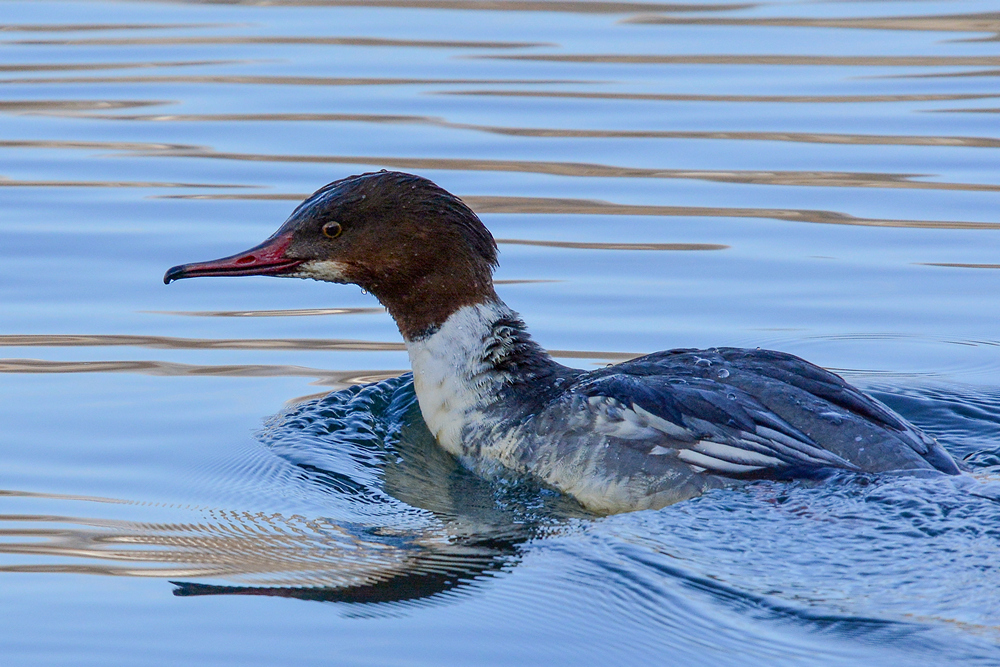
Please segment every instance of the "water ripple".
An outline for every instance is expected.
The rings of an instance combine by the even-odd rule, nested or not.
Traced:
[[[876,17],[858,16],[841,18],[823,17],[755,17],[726,18],[722,17],[682,17],[649,15],[629,17],[620,21],[625,24],[666,25],[689,25],[753,27],[829,28],[855,30],[924,31],[934,32],[1000,33],[1000,17],[995,13],[969,13],[960,14],[897,16],[880,16]]]
[[[199,36],[195,37],[92,38],[45,40],[19,40],[8,43],[28,45],[108,46],[183,45],[329,45],[390,47],[485,49],[519,49],[554,45],[550,43],[536,42],[470,41],[393,39],[368,37],[296,36]]]
[[[442,91],[435,93],[439,95],[511,97],[530,98],[581,99],[655,101],[676,102],[718,102],[783,104],[878,104],[995,99],[1000,95],[992,92],[974,93],[899,93],[806,95],[694,94],[617,92],[579,91],[498,90]]]
[[[290,7],[303,6],[328,7],[374,7],[412,9],[483,11],[535,12],[593,14],[614,14],[644,12],[680,13],[697,12],[734,11],[757,7],[758,3],[660,3],[572,0],[268,0],[269,5]],[[258,0],[180,0],[194,4],[259,5]]]
[[[773,141],[843,145],[877,145],[966,147],[981,148],[1000,148],[1000,139],[991,137],[915,135],[855,134],[839,133],[735,131],[703,131],[587,129],[508,127],[449,122],[443,119],[424,116],[369,114],[313,113],[191,114],[81,114],[77,110],[87,110],[86,102],[67,101],[65,109],[53,102],[54,111],[44,106],[40,107],[39,112],[56,114],[62,111],[77,117],[117,121],[160,122],[347,122],[401,124],[417,124],[511,136],[538,138],[570,138],[673,139],[738,141]],[[31,101],[22,102],[0,103],[0,111],[4,110],[7,103],[16,111],[34,111]],[[934,110],[941,112],[996,112],[1000,110],[979,108]],[[907,175],[885,175],[903,180]],[[94,107],[99,108],[127,108],[123,107]]]
[[[235,24],[225,23],[63,23],[11,24],[0,24],[0,32],[99,32],[120,30],[125,31],[213,29],[232,27]]]
[[[523,566],[544,580],[543,589],[559,588],[571,597],[587,590],[585,605],[605,618],[641,619],[644,640],[656,647],[665,635],[681,655],[736,651],[788,659],[821,655],[860,652],[868,641],[888,645],[895,652],[948,656],[965,664],[992,664],[997,648],[974,640],[1000,638],[997,552],[1000,505],[973,493],[980,482],[966,478],[842,474],[822,482],[758,482],[740,489],[720,490],[665,509],[594,519],[566,498],[516,479],[484,480],[467,471],[435,444],[419,417],[409,375],[372,385],[360,386],[289,407],[267,422],[258,437],[262,447],[210,478],[245,502],[272,494],[322,505],[321,514],[198,507],[198,520],[160,521],[101,517],[91,504],[130,505],[116,499],[59,497],[88,504],[89,514],[10,512],[0,516],[0,552],[8,557],[0,571],[15,573],[54,572],[177,579],[176,595],[255,595],[368,604],[440,604],[477,593],[481,581]],[[948,390],[915,389],[911,395],[888,397],[905,413],[923,414],[923,422],[953,438],[1000,425],[996,396],[948,394]],[[0,496],[45,502],[50,495],[6,490]],[[543,599],[534,588],[522,605],[540,614]],[[517,586],[504,589],[505,609],[519,599]],[[975,464],[985,471],[997,463],[987,455]],[[964,637],[936,634],[934,629],[958,630]],[[747,623],[761,629],[747,635]]]
[[[247,63],[247,60],[192,60],[190,61],[154,61],[89,63],[85,62],[0,64],[0,72],[23,72],[76,71],[135,69],[175,68],[186,67],[196,67],[242,63]]]
[[[1000,56],[899,56],[865,55],[852,56],[812,55],[727,55],[720,54],[688,55],[605,54],[499,54],[495,55],[469,55],[464,58],[501,60],[539,61],[565,63],[714,65],[820,66],[853,67],[990,67],[1000,65]]]
[[[591,82],[574,79],[465,79],[429,78],[376,77],[278,76],[274,75],[178,75],[170,76],[51,77],[0,78],[0,84],[17,85],[88,84],[171,84],[177,83],[282,86],[403,86],[426,85],[512,85],[516,84],[531,85],[575,84]],[[950,96],[948,99],[963,99]]]
[[[319,308],[297,309],[264,310],[230,311],[142,311],[152,314],[204,317],[289,317],[366,314],[374,314],[386,312],[384,308],[378,307],[353,307],[349,308]]]
[[[619,204],[607,201],[571,198],[462,195],[461,199],[479,214],[592,215],[733,218],[757,218],[809,223],[872,227],[927,229],[1000,230],[1000,222],[985,222],[950,220],[916,220],[863,218],[840,212],[822,210],[709,207]],[[163,199],[222,200],[303,201],[310,193],[268,194],[226,194],[198,194],[154,195]]]

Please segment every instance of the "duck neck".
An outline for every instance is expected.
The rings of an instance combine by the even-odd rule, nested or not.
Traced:
[[[563,368],[532,340],[519,316],[497,297],[487,301],[458,308],[447,317],[442,324],[416,339],[407,339],[406,344],[414,376],[414,386],[423,416],[429,428],[444,448],[459,456],[466,453],[462,442],[465,428],[487,418],[490,408],[514,397],[521,398],[551,384]]]

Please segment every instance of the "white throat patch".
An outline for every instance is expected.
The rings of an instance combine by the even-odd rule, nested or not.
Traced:
[[[287,277],[308,278],[323,281],[337,283],[342,283],[347,282],[344,276],[344,264],[336,261],[328,260],[312,260],[304,262],[300,265],[292,272],[283,275]]]

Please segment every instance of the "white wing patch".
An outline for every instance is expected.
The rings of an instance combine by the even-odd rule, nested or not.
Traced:
[[[659,437],[658,430],[650,424],[648,420],[616,399],[604,396],[594,396],[586,398],[586,407],[589,414],[589,428],[600,434],[626,440],[637,440],[650,439]]]
[[[651,456],[673,456],[690,465],[695,472],[706,472],[739,474],[761,470],[785,468],[797,464],[854,468],[850,463],[833,453],[821,448],[804,436],[800,439],[771,427],[758,424],[754,432],[725,430],[692,417],[691,428],[664,419],[635,404],[628,407],[616,399],[605,396],[593,396],[586,399],[578,426],[588,428],[602,435],[630,441],[645,440],[655,443],[647,454]],[[671,442],[658,444],[666,439]]]
[[[718,472],[741,473],[760,470],[765,466],[753,466],[734,463],[703,454],[693,450],[680,450],[678,453],[678,458],[690,464],[710,470]]]
[[[696,452],[730,464],[736,464],[757,469],[765,467],[782,467],[787,465],[785,461],[778,458],[754,451],[744,449],[721,443],[705,440],[699,440],[692,449]]]
[[[656,415],[648,411],[637,405],[633,404],[632,407],[636,414],[640,416],[651,426],[662,433],[676,439],[685,440],[691,440],[692,436],[691,432],[682,426],[675,424]]]
[[[758,425],[756,431],[758,435],[768,440],[777,442],[793,448],[800,448],[804,443],[768,427]]]
[[[780,458],[760,452],[761,446],[748,440],[743,440],[749,448],[744,448],[711,440],[698,439],[693,431],[656,415],[634,404],[629,408],[616,399],[605,396],[587,397],[585,405],[587,428],[602,435],[625,440],[662,441],[666,438],[676,443],[676,446],[654,445],[647,454],[651,456],[673,456],[690,465],[695,472],[744,473],[769,468],[785,467],[787,463]],[[791,439],[780,434],[787,440]]]

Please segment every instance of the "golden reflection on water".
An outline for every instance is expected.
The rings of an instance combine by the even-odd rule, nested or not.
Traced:
[[[176,151],[195,150],[200,147],[191,145],[143,142],[117,142],[74,140],[0,140],[0,148],[29,148],[66,149],[140,151]]]
[[[232,311],[142,311],[152,314],[205,317],[286,317],[367,314],[384,313],[386,309],[382,308],[349,307],[351,308],[321,308],[299,309],[266,310]]]
[[[988,137],[939,136],[925,135],[890,135],[794,132],[724,131],[707,132],[701,131],[625,130],[505,127],[449,122],[443,119],[423,116],[319,113],[189,114],[90,114],[76,112],[89,109],[86,102],[66,100],[64,108],[59,101],[43,102],[0,102],[0,111],[30,112],[35,111],[34,105],[40,105],[37,112],[57,115],[63,110],[74,117],[107,120],[151,122],[352,122],[398,124],[421,124],[453,129],[468,130],[504,135],[539,138],[637,138],[666,139],[707,139],[727,141],[779,141],[803,143],[862,145],[941,146],[1000,148],[1000,139]],[[928,112],[964,112],[997,113],[1000,109],[977,108],[929,110]],[[137,103],[130,104],[158,104],[154,102]],[[94,108],[117,108],[110,106]]]
[[[290,317],[313,316],[375,314],[386,313],[385,309],[381,307],[341,307],[337,308],[318,308],[296,309],[225,311],[140,311],[144,313],[183,316],[208,317]],[[551,283],[563,282],[559,280],[543,279],[501,279],[493,281],[495,285],[503,285]]]
[[[568,63],[639,64],[719,65],[827,66],[876,67],[990,67],[1000,65],[1000,56],[893,56],[873,55],[851,56],[773,55],[659,55],[635,54],[499,54],[495,55],[470,55],[462,57],[480,59],[538,61]]]
[[[380,77],[269,76],[259,75],[165,75],[160,76],[70,77],[31,77],[0,79],[0,84],[24,85],[107,84],[174,84],[178,83],[207,84],[314,86],[361,86],[440,85],[541,85],[590,83],[578,80],[552,79],[467,79]]]
[[[0,64],[0,72],[70,71],[167,68],[186,67],[199,67],[243,63],[248,61],[226,60],[202,60],[200,61],[172,61],[124,62],[88,63],[84,62],[50,63]]]
[[[379,381],[400,375],[407,370],[334,370],[283,364],[196,364],[149,360],[59,361],[24,358],[0,358],[0,373],[26,374],[129,373],[158,376],[271,377],[299,377],[314,378],[313,383],[337,389]],[[406,348],[402,342],[391,342],[333,339],[202,339],[132,335],[16,335],[0,335],[0,347],[46,348],[93,347],[137,347],[147,349],[195,350],[339,351],[344,352],[404,352]],[[590,360],[603,363],[622,361],[638,357],[641,353],[629,352],[554,349],[548,352],[555,358]],[[249,311],[174,313],[169,314],[212,316],[298,316],[330,313],[323,310],[294,310],[290,311]],[[342,314],[352,311],[383,312],[380,308],[365,309],[324,309]]]
[[[611,92],[514,90],[484,90],[440,91],[435,94],[442,95],[484,96],[567,99],[588,99],[687,102],[716,102],[803,104],[841,104],[950,101],[992,99],[1000,96],[994,93],[927,93],[828,95],[760,95],[728,94],[625,93]]]
[[[315,378],[317,384],[339,388],[379,381],[403,374],[406,370],[335,370],[276,364],[194,364],[149,360],[66,361],[17,358],[0,358],[0,373],[28,374],[93,373],[135,373],[158,376],[282,377],[302,377]],[[30,335],[0,335],[0,347],[50,348],[89,347],[137,347],[146,349],[201,350],[334,351],[349,352],[403,352],[406,348],[402,342],[323,339],[200,339],[129,335]],[[638,357],[639,353],[606,351],[553,349],[548,352],[555,358],[584,359],[606,362],[622,361]],[[212,311],[195,315],[216,315]]]
[[[394,529],[383,527],[366,532],[361,526],[343,525],[330,519],[237,510],[209,509],[199,511],[206,519],[195,522],[157,522],[49,514],[0,514],[0,552],[7,562],[0,564],[0,572],[39,573],[71,573],[95,575],[167,578],[221,578],[261,586],[300,586],[340,588],[342,596],[351,588],[370,589],[393,579],[445,572],[456,576],[476,574],[496,565],[495,559],[507,549],[487,548],[460,539],[444,524],[431,523],[426,528]],[[124,504],[135,504],[128,501],[1,490],[0,497]],[[26,563],[10,563],[11,557],[29,557]]]
[[[246,161],[378,165],[394,169],[511,172],[594,178],[653,178],[701,180],[714,182],[821,187],[870,187],[887,188],[1000,191],[1000,186],[988,184],[948,183],[910,180],[924,175],[914,174],[866,173],[807,171],[736,171],[688,170],[622,167],[604,164],[515,160],[451,158],[410,158],[386,156],[284,155],[269,155],[223,152],[204,148],[192,151],[173,149],[166,153],[172,157],[189,157]]]
[[[461,195],[462,199],[479,214],[499,213],[510,214],[548,214],[649,216],[668,217],[758,218],[797,222],[856,226],[931,229],[1000,230],[1000,222],[988,222],[862,218],[839,212],[819,210],[672,206],[619,204],[605,201],[563,198]],[[302,201],[309,193],[287,194],[202,194],[156,195],[156,198],[175,199],[216,200]]]
[[[785,185],[998,191],[1000,186],[985,184],[940,183],[910,180],[917,175],[872,173],[864,174],[821,172],[726,172],[641,169],[594,164],[443,158],[395,158],[380,156],[271,155],[219,152],[198,146],[148,143],[40,140],[0,140],[0,147],[19,148],[92,149],[131,151],[144,155],[248,161],[374,165],[404,169],[441,169],[483,171],[510,171],[584,177],[682,178],[725,182]],[[478,213],[579,214],[760,218],[827,224],[938,229],[999,229],[1000,223],[947,220],[914,220],[865,218],[834,211],[799,209],[781,209],[618,204],[604,201],[563,198],[467,195],[462,198]],[[171,198],[235,200],[302,200],[308,193],[292,194],[219,194],[167,195]]]
[[[949,221],[875,219],[855,217],[840,212],[813,210],[670,206],[617,204],[603,201],[530,197],[493,197],[466,196],[462,199],[479,213],[509,213],[635,215],[707,217],[767,218],[800,222],[863,226],[944,229],[1000,229],[1000,223]],[[239,197],[242,195],[216,195],[223,197]]]
[[[658,169],[626,167],[587,163],[581,163],[450,158],[405,158],[385,156],[287,155],[220,152],[204,147],[116,142],[9,141],[0,141],[0,146],[44,148],[102,148],[114,150],[139,151],[145,155],[152,153],[169,157],[200,158],[246,161],[372,165],[399,169],[513,172],[596,178],[662,178],[703,180],[716,182],[823,187],[867,187],[946,190],[999,191],[1000,186],[988,184],[949,183],[911,180],[922,175],[912,174],[787,171],[729,171]],[[493,204],[507,197],[467,197],[466,201],[476,200]],[[265,195],[257,198],[303,198],[307,195]],[[947,140],[928,139],[925,145],[950,145]],[[802,218],[802,212],[785,212],[784,219]],[[577,204],[562,212],[579,213]],[[672,210],[678,207],[646,207],[638,208]],[[671,215],[671,213],[634,213],[640,215]],[[850,217],[837,213],[826,213],[825,218],[833,216]],[[815,212],[811,212],[809,221],[817,221]],[[526,201],[533,198],[515,198]],[[698,208],[704,212],[712,209]],[[768,215],[752,217],[774,217]]]
[[[939,15],[830,18],[808,17],[750,17],[728,18],[716,16],[694,17],[671,16],[666,14],[693,12],[730,12],[758,7],[759,3],[710,4],[599,2],[554,2],[430,0],[373,0],[349,2],[314,0],[285,1],[271,0],[266,4],[282,6],[355,6],[458,10],[497,11],[534,11],[576,13],[643,13],[620,19],[623,24],[726,26],[742,27],[790,27],[949,32],[977,32],[1000,33],[1000,16],[995,13],[947,14]],[[92,24],[0,24],[0,32],[61,32],[214,29],[237,26],[220,23],[150,23],[134,24],[112,23]],[[259,2],[227,0],[224,4],[245,4],[259,5]],[[223,4],[219,1],[199,4]]]
[[[223,184],[145,181],[87,181],[65,180],[16,180],[0,175],[0,187],[39,187],[46,188],[61,187],[116,188],[207,188],[214,189],[218,188],[231,189],[258,188],[263,186],[240,184]]]
[[[685,171],[680,170],[620,168],[601,165],[580,165],[552,163],[520,163],[516,165],[498,161],[490,163],[476,163],[471,166],[471,171],[514,171],[600,178],[637,177],[697,180],[714,182],[813,187],[847,187],[994,192],[1000,191],[1000,185],[919,181],[909,180],[924,176],[917,174],[818,172]],[[256,185],[142,181],[22,180],[0,176],[0,187],[189,188],[221,188],[232,189],[265,187]],[[303,162],[311,161],[363,165],[380,165],[400,169],[413,169],[400,163],[422,162],[435,165],[426,168],[462,170],[456,163],[462,161],[433,159],[408,160],[372,157],[330,157],[320,159],[303,158]],[[699,249],[722,249],[698,243],[686,248],[681,244],[646,244],[641,248],[634,244],[594,243],[561,246],[555,242],[530,242],[525,240],[505,239],[504,243],[525,245],[529,244],[584,248],[666,250]],[[217,197],[232,199],[284,200],[304,199],[307,194],[264,194],[247,196]],[[259,156],[262,161],[286,161],[283,156]],[[225,155],[207,155],[198,157],[215,157],[226,159]],[[185,198],[210,198],[193,195]],[[236,158],[254,160],[258,157]]]
[[[46,40],[20,40],[9,43],[30,45],[109,46],[180,45],[324,45],[390,47],[446,48],[469,49],[519,49],[554,45],[550,43],[537,42],[467,41],[420,40],[352,37],[312,36],[279,37],[270,36],[200,36],[194,37],[93,38]]]
[[[147,106],[154,106],[168,104],[173,102],[158,100],[80,100],[58,99],[56,100],[0,100],[0,112],[12,113],[69,112],[83,110],[132,108]]]
[[[719,244],[691,243],[629,243],[607,242],[577,242],[510,239],[496,239],[498,244],[518,245],[572,249],[625,250],[680,251],[700,251],[723,250],[730,246]]]
[[[180,583],[179,595],[234,593],[359,602],[379,602],[421,599],[466,586],[474,579],[509,563],[519,544],[539,534],[540,527],[549,532],[558,525],[542,516],[589,516],[574,502],[557,495],[531,507],[544,513],[525,516],[516,499],[497,505],[492,485],[459,467],[455,460],[436,445],[421,423],[404,421],[402,433],[387,456],[372,456],[369,443],[353,443],[349,432],[337,451],[357,449],[367,471],[357,479],[296,455],[297,446],[263,438],[262,458],[251,456],[235,464],[235,489],[254,488],[251,498],[259,498],[258,485],[276,484],[308,494],[319,493],[322,516],[198,506],[161,505],[161,510],[198,514],[195,520],[131,520],[120,516],[129,509],[115,509],[113,518],[97,505],[149,505],[118,499],[0,489],[0,500],[24,502],[6,505],[20,510],[0,513],[0,572],[61,572],[98,575],[182,578],[220,578],[242,584],[238,590]],[[342,378],[350,384],[386,377],[384,370],[367,377]],[[295,431],[297,427],[283,422],[267,427]]]
[[[648,178],[698,180],[711,182],[811,187],[885,188],[900,189],[975,191],[989,192],[1000,191],[1000,185],[911,180],[927,176],[919,174],[783,171],[727,171],[632,168],[593,164],[493,160],[489,161],[439,158],[398,158],[379,156],[297,156],[218,153],[205,150],[193,152],[175,149],[169,153],[174,157],[196,157],[273,162],[316,162],[338,164],[375,165],[402,170],[441,169],[460,171],[486,171],[532,173],[591,178]],[[263,187],[254,185],[121,181],[19,180],[0,177],[0,186],[17,187],[166,187],[246,188]],[[298,195],[263,195],[263,199],[284,199]]]
[[[673,13],[725,11],[741,10],[756,7],[759,3],[723,3],[705,4],[683,3],[658,3],[557,0],[267,0],[267,5],[290,7],[368,7],[486,11],[545,12],[592,14],[610,14],[644,12],[668,12]],[[189,4],[261,5],[260,0],[177,0]]]
[[[840,133],[725,131],[705,132],[691,131],[617,130],[542,129],[532,128],[513,128],[450,124],[448,126],[463,129],[473,129],[492,133],[516,136],[572,138],[647,138],[670,139],[707,139],[729,141],[779,141],[801,143],[864,145],[947,146],[960,146],[994,148],[1000,147],[1000,139],[985,137],[849,134]],[[963,109],[962,111],[990,111],[987,109]],[[108,115],[101,117],[110,118],[115,117]],[[938,110],[943,111],[960,111],[956,110]]]
[[[929,266],[956,268],[992,269],[1000,269],[1000,264],[978,263],[954,263],[932,262],[925,262],[918,265]]]
[[[641,168],[588,163],[456,158],[407,158],[384,156],[289,155],[219,152],[207,147],[182,145],[120,142],[90,142],[47,140],[0,140],[0,147],[19,148],[106,149],[176,157],[248,161],[372,165],[405,170],[430,170],[517,172],[592,178],[651,178],[700,180],[712,182],[815,187],[851,187],[975,191],[1000,191],[1000,185],[913,180],[927,175],[910,174],[808,171],[689,170]],[[993,138],[933,137],[867,137],[860,135],[784,135],[769,133],[738,138],[760,140],[781,137],[788,141],[808,140],[818,143],[863,143],[893,145],[1000,147],[1000,140]],[[195,187],[199,184],[164,184],[140,182],[36,181],[17,181],[6,178],[3,185],[63,185],[72,187]],[[715,133],[718,139],[730,138],[730,133]],[[208,185],[204,187],[242,187],[237,185]],[[287,196],[264,195],[266,199],[283,198]],[[395,123],[399,117],[391,117]]]
[[[216,349],[239,350],[285,350],[368,351],[398,351],[406,349],[402,342],[385,342],[354,340],[322,339],[203,339],[134,335],[0,335],[0,347],[37,347],[128,346],[152,349]]]
[[[1000,14],[993,13],[970,14],[829,18],[807,17],[743,17],[739,18],[707,17],[682,17],[655,15],[634,16],[621,20],[627,24],[666,25],[692,25],[750,27],[781,27],[916,31],[951,32],[979,32],[1000,33]]]
[[[29,374],[127,373],[164,377],[233,377],[248,378],[295,377],[314,378],[316,385],[328,386],[334,391],[355,385],[376,382],[401,375],[405,370],[354,370],[338,371],[291,365],[265,364],[194,364],[148,360],[106,361],[53,361],[34,359],[0,359],[0,373]]]
[[[63,24],[54,23],[47,23],[43,24],[0,24],[0,33],[5,32],[80,32],[84,31],[149,30],[167,30],[214,29],[229,27],[235,27],[235,24],[219,23],[72,23]]]

